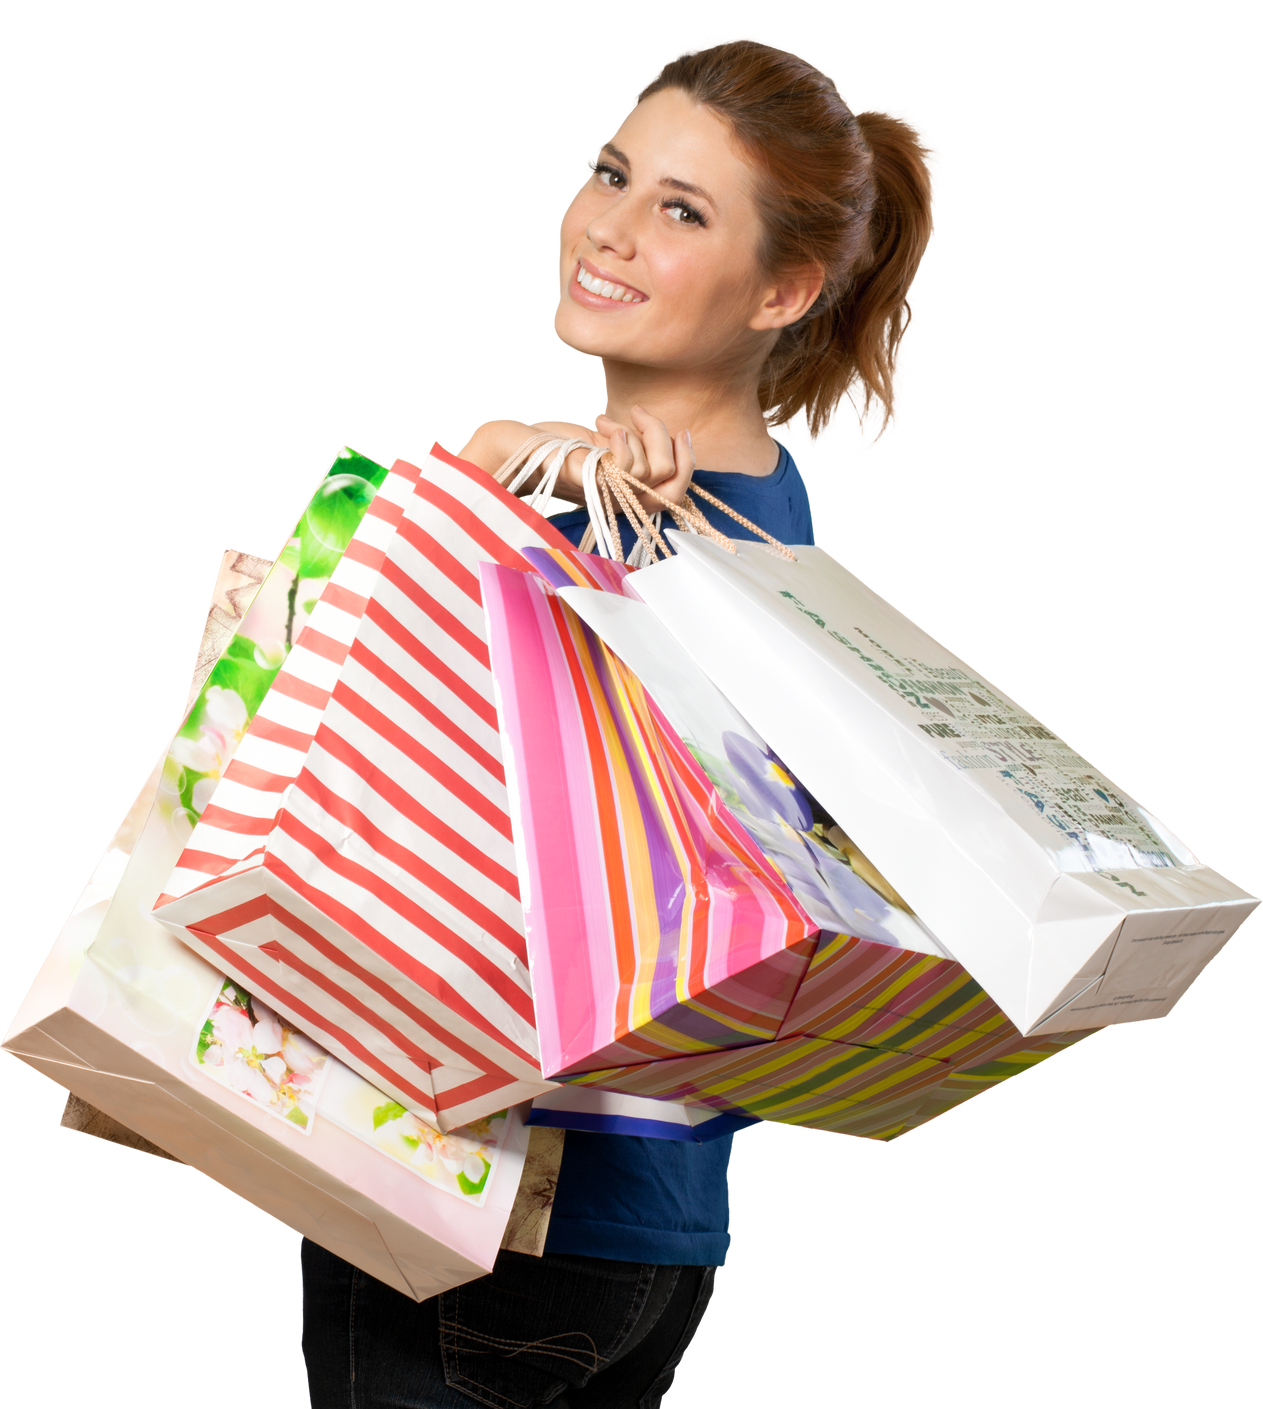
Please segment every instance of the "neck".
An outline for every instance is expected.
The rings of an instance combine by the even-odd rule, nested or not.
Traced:
[[[734,378],[717,375],[714,371],[692,372],[605,360],[608,416],[629,427],[631,407],[638,404],[663,421],[673,436],[689,430],[698,468],[755,475],[770,474],[776,467],[779,451],[769,432],[758,402],[758,372]]]

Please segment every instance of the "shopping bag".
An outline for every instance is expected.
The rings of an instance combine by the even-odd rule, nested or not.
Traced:
[[[483,568],[495,676],[527,898],[526,917],[546,1071],[577,1089],[675,1102],[737,1118],[750,1115],[889,1139],[1079,1039],[1079,1032],[1042,1045],[1025,1039],[857,850],[841,851],[825,837],[815,802],[636,596],[642,574],[586,554],[528,549],[523,553],[541,577]],[[579,1056],[548,1036],[568,1009],[585,1021],[579,1036],[603,1035],[629,1005],[616,982],[594,983],[588,971],[609,947],[610,912],[618,896],[630,891],[625,910],[652,909],[653,889],[626,887],[621,873],[634,877],[646,819],[662,786],[628,787],[650,749],[630,750],[623,741],[647,734],[673,739],[693,757],[707,815],[737,823],[774,867],[819,936],[796,976],[791,1001],[770,1002],[749,985],[758,1021],[713,1049],[679,1056],[634,1034],[648,1060],[598,1070],[599,1055]],[[601,779],[620,807],[600,811]],[[699,1006],[716,1002],[703,974]],[[550,583],[569,608],[552,599],[541,578]],[[594,879],[577,903],[580,878]]]
[[[885,1141],[910,1132],[966,1100],[1074,1045],[1093,1030],[1052,1034],[1042,1039],[1014,1034],[1008,1042],[996,1044],[987,1060],[964,1064],[856,1043],[836,1042],[804,1036],[782,1036],[767,1044],[573,1076],[566,1082],[676,1103],[701,1105],[717,1111]]]
[[[748,1044],[775,1036],[815,949],[816,928],[725,806],[695,760],[626,667],[559,598],[542,576],[484,563],[480,571],[519,852],[543,1071],[550,1076]]]
[[[201,853],[215,851],[214,874],[164,900],[155,916],[405,1106],[447,1130],[553,1088],[541,1075],[516,870],[477,572],[481,560],[525,568],[521,548],[570,546],[548,522],[481,471],[435,447],[416,483],[353,625],[341,638],[311,735],[300,728],[285,770],[234,777],[233,808],[255,821],[250,844],[225,868],[226,838],[205,842],[218,817],[205,818],[188,845],[198,867]]]
[[[242,623],[172,747],[172,760],[183,769],[180,785],[183,820],[195,826],[158,901],[159,906],[244,862],[269,833],[284,792],[297,777],[407,501],[420,472],[400,461],[389,471],[374,465],[370,495],[344,469],[326,480],[279,563],[280,571],[268,579],[249,619]],[[328,498],[331,484],[340,503],[336,526],[325,516],[313,530],[313,508]],[[285,613],[284,637],[280,636],[282,609]],[[334,469],[348,460],[345,451]]]
[[[244,725],[270,686],[293,641],[304,636],[311,609],[365,516],[362,534],[372,540],[374,525],[391,516],[389,490],[378,498],[388,470],[347,448],[340,452],[299,519],[278,563],[240,553],[226,554],[200,648],[183,725],[158,769],[158,818],[176,836],[186,838],[235,753]],[[71,1095],[63,1122],[76,1129],[109,1130],[110,1122]],[[191,864],[221,868],[227,861],[188,853]],[[230,824],[244,836],[251,830],[251,820],[239,817]],[[145,822],[143,816],[128,819],[123,830]]]
[[[796,548],[793,562],[756,544],[739,543],[729,552],[699,538],[671,533],[677,556],[637,573],[635,590],[664,626],[894,886],[948,954],[968,970],[1022,1034],[1049,1034],[1165,1015],[1258,902],[1196,859],[1162,824],[1043,725],[874,594],[819,548]]]
[[[563,1086],[533,1099],[526,1122],[529,1128],[574,1129],[598,1133],[629,1135],[688,1143],[703,1143],[757,1123],[757,1118],[740,1113],[715,1110],[703,1104],[674,1103],[585,1086]]]
[[[366,1076],[392,1082],[395,1075],[374,1051],[326,1021],[297,996],[270,988],[268,977],[252,964],[253,946],[235,944],[230,936],[246,924],[267,924],[273,898],[251,892],[245,909],[229,900],[234,925],[228,939],[220,939],[215,927],[181,928],[174,919],[183,909],[208,903],[217,911],[225,904],[225,887],[212,884],[217,878],[250,872],[262,862],[288,792],[299,776],[376,585],[390,543],[416,486],[419,469],[401,461],[393,467],[374,501],[374,511],[362,518],[296,642],[248,721],[236,751],[158,901],[155,915],[211,962],[218,963],[321,1041],[349,1048]],[[203,887],[209,888],[182,907],[173,902]],[[371,1023],[374,1004],[365,1007]]]
[[[182,803],[210,773],[190,783],[168,753],[134,804],[27,995],[3,1046],[157,1148],[197,1168],[368,1273],[414,1299],[424,1298],[490,1271],[505,1231],[523,1165],[527,1133],[516,1110],[447,1134],[425,1125],[180,943],[145,913],[175,863],[188,832]],[[224,652],[210,676],[245,686],[244,628],[292,617],[286,601],[298,564],[269,575],[234,638],[241,650]],[[205,710],[208,689],[229,689],[224,683],[197,691],[191,718],[223,722]],[[229,573],[217,595],[245,590]],[[176,749],[178,755],[204,762],[215,760]]]

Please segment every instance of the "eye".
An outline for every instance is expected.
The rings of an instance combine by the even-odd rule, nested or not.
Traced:
[[[669,218],[679,223],[703,227],[707,225],[706,217],[696,208],[680,197],[673,197],[662,201],[662,209],[667,213]]]
[[[606,162],[589,163],[598,183],[617,190],[626,189],[627,179],[624,173],[618,168]]]

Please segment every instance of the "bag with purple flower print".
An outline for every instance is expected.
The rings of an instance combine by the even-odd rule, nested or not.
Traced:
[[[1031,1049],[848,842],[821,834],[810,800],[764,742],[665,635],[635,592],[641,573],[585,554],[527,549],[534,575],[484,564],[482,583],[511,801],[544,1072],[594,1104],[615,1096],[707,1113],[697,1139],[761,1117],[884,1139],[902,1132],[1075,1039]],[[986,1061],[992,1068],[984,1080],[971,1071]]]
[[[1258,902],[1201,862],[1159,821],[1048,729],[816,547],[796,547],[786,556],[749,542],[719,546],[694,535],[670,534],[676,555],[637,574],[635,588],[659,627],[767,741],[904,896],[943,952],[966,966],[1020,1033],[1046,1035],[1165,1015]]]
[[[1075,1038],[1032,1050],[853,846],[814,818],[812,802],[760,737],[683,654],[636,595],[642,573],[584,554],[527,549],[534,575],[483,565],[482,582],[517,846],[544,1072],[594,1101],[618,1095],[707,1112],[714,1135],[757,1117],[889,1139]],[[994,1069],[985,1081],[962,1071],[987,1061]]]

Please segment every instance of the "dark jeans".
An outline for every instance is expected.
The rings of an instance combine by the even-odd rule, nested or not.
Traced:
[[[512,1409],[549,1405],[556,1409],[657,1409],[706,1308],[713,1288],[714,1267],[658,1266],[560,1254],[537,1257],[501,1251],[493,1273],[418,1304],[305,1239],[302,1249],[304,1285],[304,1347],[313,1409],[467,1409],[473,1404]]]

